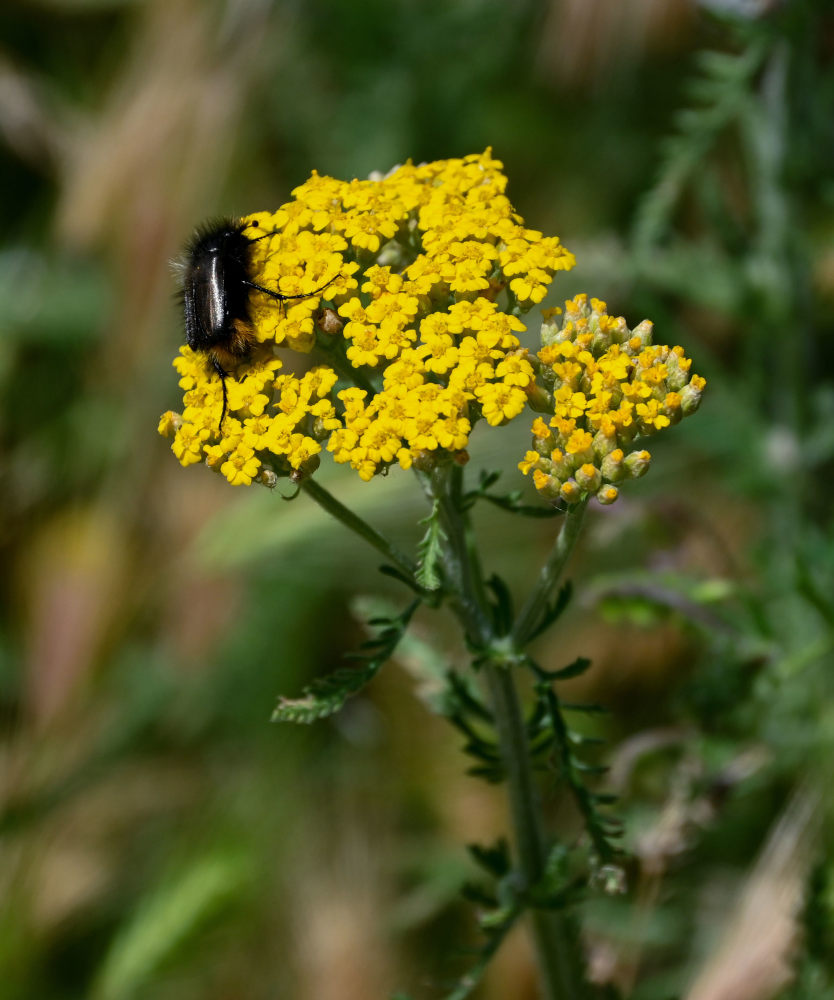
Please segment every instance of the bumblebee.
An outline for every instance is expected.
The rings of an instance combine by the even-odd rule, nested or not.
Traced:
[[[268,233],[252,238],[243,234],[249,224],[237,219],[225,218],[207,224],[196,231],[186,248],[182,265],[182,298],[186,342],[192,350],[204,353],[222,381],[221,431],[227,408],[226,380],[234,366],[249,355],[257,341],[250,314],[250,295],[254,289],[279,302],[310,297],[321,292],[290,296],[281,294],[254,281],[251,254],[252,244],[273,234]]]

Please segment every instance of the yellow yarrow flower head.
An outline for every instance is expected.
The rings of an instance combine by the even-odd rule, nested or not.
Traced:
[[[518,466],[523,474],[532,476],[535,487],[547,499],[574,504],[594,494],[602,505],[616,501],[621,483],[647,473],[651,457],[649,451],[635,446],[638,440],[662,430],[697,410],[706,380],[690,371],[691,365],[682,348],[652,345],[652,324],[646,319],[631,331],[623,317],[610,317],[605,303],[581,294],[565,303],[564,310],[544,310],[541,349],[538,353],[536,409],[550,415],[536,418],[532,425],[533,443]]]
[[[238,362],[222,382],[206,353],[183,347],[174,363],[184,393],[182,414],[165,414],[159,432],[173,438],[172,449],[183,465],[204,461],[235,486],[312,474],[324,450],[368,480],[396,463],[405,468],[455,455],[462,461],[472,429],[479,421],[495,427],[517,418],[542,392],[536,384],[536,365],[518,338],[526,329],[521,317],[543,299],[556,272],[574,267],[574,256],[555,238],[526,228],[504,193],[507,182],[500,162],[487,152],[420,165],[406,164],[368,180],[342,181],[314,173],[276,213],[259,212],[243,219],[253,288],[247,292],[250,330],[231,360]],[[667,417],[646,398],[636,418],[654,426]],[[585,440],[574,437],[570,444],[583,463],[589,462]],[[680,384],[680,413],[694,406]],[[292,298],[280,303],[256,286]],[[225,397],[228,410],[220,427]]]

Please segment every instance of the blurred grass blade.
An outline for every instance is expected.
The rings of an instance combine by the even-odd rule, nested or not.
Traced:
[[[157,970],[235,897],[247,882],[246,868],[239,856],[230,856],[225,853],[214,853],[199,860],[173,879],[154,887],[116,936],[91,992],[91,1000],[129,1000],[151,981]]]

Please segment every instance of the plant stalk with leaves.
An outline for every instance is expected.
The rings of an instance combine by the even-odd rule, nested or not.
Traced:
[[[184,347],[175,363],[185,392],[183,413],[165,413],[159,425],[183,466],[202,461],[234,485],[275,484],[283,476],[386,557],[385,571],[409,587],[415,597],[402,613],[373,621],[378,631],[348,667],[313,682],[298,699],[282,698],[274,715],[279,721],[306,722],[332,714],[369,682],[395,651],[419,605],[450,607],[461,626],[472,669],[448,671],[442,711],[464,735],[474,774],[507,786],[515,846],[471,849],[493,882],[471,893],[483,907],[484,945],[477,963],[448,996],[460,1000],[471,992],[504,936],[523,914],[531,915],[546,1000],[581,998],[589,993],[571,908],[599,872],[616,886],[617,824],[600,809],[610,803],[587,785],[597,769],[576,755],[584,740],[569,727],[568,716],[597,707],[562,704],[554,685],[589,668],[585,658],[549,672],[532,659],[529,645],[564,612],[571,590],[560,582],[590,501],[614,504],[624,483],[647,473],[651,458],[641,441],[696,411],[705,384],[681,348],[653,344],[650,321],[630,329],[624,318],[609,315],[605,303],[583,294],[542,312],[537,345],[524,345],[524,317],[542,300],[556,272],[573,267],[574,257],[557,239],[526,228],[506,196],[501,164],[488,151],[461,159],[400,166],[379,180],[343,182],[314,174],[279,211],[240,219],[240,236],[250,249],[250,300],[236,323],[250,323],[250,347],[235,370],[218,379],[210,355]],[[416,559],[405,554],[324,488],[315,475],[325,450],[368,482],[396,465],[413,471],[429,507]],[[561,528],[533,589],[516,613],[507,585],[495,575],[485,576],[469,513],[477,502],[490,503],[515,516],[561,517]],[[482,473],[475,488],[463,484],[469,438],[478,424],[496,428],[524,415],[531,420],[532,445],[516,464],[535,486],[537,503],[525,503],[518,492],[495,493],[496,473]],[[542,773],[562,782],[583,819],[589,850],[586,860],[549,837],[541,810]],[[315,355],[317,362],[301,375],[283,373],[279,349]],[[523,708],[519,681],[532,680],[533,704]],[[241,289],[216,288],[227,299]],[[275,294],[293,302],[276,307]]]
[[[396,562],[385,569],[409,584],[418,596],[399,617],[372,621],[379,633],[363,647],[358,668],[340,670],[313,684],[300,699],[282,699],[275,713],[276,720],[307,722],[331,713],[374,676],[383,663],[393,655],[419,603],[447,603],[459,621],[472,657],[472,674],[450,673],[444,702],[446,715],[467,736],[466,751],[476,762],[470,771],[493,782],[506,781],[515,852],[474,848],[474,855],[495,879],[501,894],[485,897],[491,903],[481,922],[486,938],[480,961],[449,994],[450,1000],[467,996],[506,932],[525,913],[530,913],[546,998],[582,997],[587,992],[577,931],[568,908],[582,886],[565,875],[565,846],[553,844],[545,831],[537,772],[547,771],[563,777],[585,819],[598,866],[615,860],[617,823],[597,810],[605,799],[588,791],[578,773],[583,766],[571,746],[577,735],[570,731],[553,684],[587,670],[590,661],[581,659],[554,673],[537,665],[526,650],[530,640],[554,623],[568,603],[569,586],[558,587],[585,513],[585,502],[568,509],[537,583],[516,616],[507,587],[495,576],[485,580],[469,514],[473,504],[483,496],[483,490],[464,491],[462,467],[451,462],[417,474],[431,507],[418,563],[412,566],[387,543],[378,544],[376,532],[347,510],[319,484],[307,491],[324,509]],[[535,704],[529,718],[522,708],[518,680],[524,670],[534,676]],[[510,507],[518,499],[510,495],[503,498]]]

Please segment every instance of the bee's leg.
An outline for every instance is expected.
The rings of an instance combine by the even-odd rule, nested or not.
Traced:
[[[227,394],[226,381],[228,374],[222,366],[216,356],[213,353],[210,357],[212,365],[220,378],[222,390],[222,407],[221,416],[218,429],[218,433],[222,436],[222,430],[223,424],[227,411]]]
[[[325,285],[313,292],[299,295],[285,295],[274,291],[254,282],[248,280],[243,283],[247,286],[253,288],[264,293],[274,299],[280,301],[309,298],[319,294],[335,279],[330,279]]]

